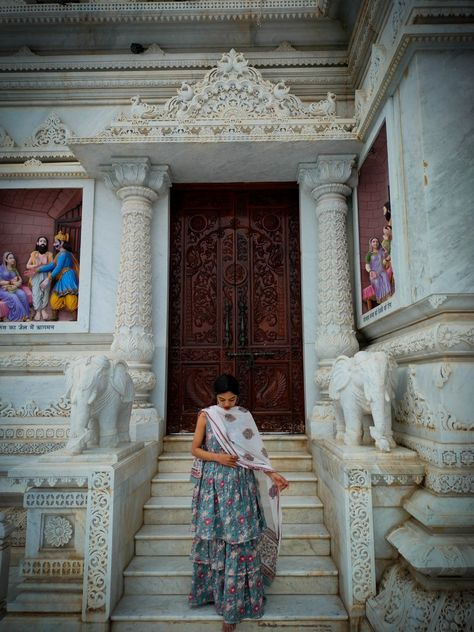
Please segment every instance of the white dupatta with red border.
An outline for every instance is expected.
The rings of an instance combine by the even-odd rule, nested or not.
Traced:
[[[265,472],[271,472],[276,471],[272,467],[261,437],[253,417],[247,409],[237,406],[227,410],[217,405],[213,405],[204,410],[215,436],[223,450],[227,453],[238,457],[237,465],[254,471],[258,486],[261,504],[267,527],[262,533],[258,547],[261,559],[262,571],[266,583],[270,583],[275,577],[278,554],[281,538],[282,513],[279,488]]]

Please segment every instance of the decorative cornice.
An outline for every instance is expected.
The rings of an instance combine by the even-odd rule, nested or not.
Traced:
[[[225,53],[215,68],[206,73],[202,80],[193,84],[183,82],[176,95],[160,106],[143,102],[139,95],[132,97],[131,113],[123,113],[110,125],[96,136],[75,139],[73,145],[89,144],[145,142],[196,142],[277,141],[313,140],[317,138],[334,139],[356,139],[352,131],[356,120],[339,118],[336,114],[336,95],[328,91],[327,98],[315,103],[305,104],[291,92],[282,80],[275,84],[264,79],[258,70],[250,66],[244,56],[232,49],[229,53]]]
[[[165,70],[208,69],[219,61],[221,54],[213,52],[205,54],[154,52],[148,53],[149,48],[143,55],[103,55],[98,60],[96,55],[73,55],[69,56],[37,55],[15,55],[7,57],[0,55],[0,72],[22,72],[35,73],[51,71],[90,71]],[[298,67],[319,68],[337,68],[343,71],[347,66],[347,51],[301,51],[294,49],[282,49],[278,48],[274,51],[256,52],[249,52],[245,55],[254,67],[263,68],[286,67],[294,69]],[[94,85],[98,82],[89,81],[80,85]],[[52,86],[61,85],[61,81],[51,82]],[[175,85],[176,81],[171,80],[169,84]],[[7,83],[9,87],[16,84]]]
[[[448,353],[452,355],[472,355],[474,351],[474,322],[437,322],[424,327],[415,327],[405,333],[401,333],[369,346],[369,351],[384,351],[396,359],[410,360],[421,357],[434,357]]]
[[[2,6],[0,10],[0,24],[83,24],[85,20],[90,24],[118,24],[126,22],[134,24],[153,23],[194,22],[221,22],[246,21],[250,19],[261,21],[270,20],[307,19],[323,18],[327,9],[328,0],[266,0],[265,4],[258,0],[248,0],[244,3],[240,0],[200,0],[199,4],[191,1],[173,2],[128,2],[120,1],[111,3],[89,2],[82,4],[67,4],[58,9],[58,4],[35,4]]]
[[[5,417],[9,418],[16,417],[48,417],[46,418],[57,417],[70,416],[71,405],[69,400],[61,395],[56,401],[52,401],[44,408],[40,408],[34,400],[28,400],[19,408],[15,408],[12,402],[4,402],[0,397],[0,418]],[[7,434],[4,426],[0,427],[0,438],[9,438]],[[26,433],[24,437],[29,437]],[[25,428],[25,433],[27,432]]]

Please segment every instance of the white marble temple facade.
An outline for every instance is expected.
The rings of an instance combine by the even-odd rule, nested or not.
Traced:
[[[121,242],[125,239],[121,200],[104,183],[104,167],[119,157],[168,168],[170,183],[300,181],[300,233],[306,430],[310,438],[332,553],[340,574],[338,589],[355,630],[367,613],[375,632],[412,632],[437,630],[449,624],[454,632],[463,632],[472,620],[474,580],[472,510],[474,491],[474,422],[471,391],[474,380],[474,278],[472,80],[474,30],[469,3],[428,3],[415,0],[338,2],[330,0],[255,3],[214,0],[187,6],[183,22],[184,3],[149,3],[132,16],[130,3],[122,2],[116,16],[101,2],[65,6],[73,18],[70,26],[54,6],[3,0],[0,4],[0,188],[84,187],[84,209],[80,312],[78,323],[55,323],[48,332],[0,323],[0,503],[20,526],[13,536],[13,561],[39,553],[47,562],[43,518],[32,514],[25,550],[24,501],[37,488],[23,479],[11,485],[6,472],[15,467],[32,468],[38,456],[64,446],[69,421],[63,370],[69,361],[80,355],[111,353],[117,314],[117,293],[128,267],[121,262]],[[392,412],[397,451],[378,460],[373,448],[363,447],[355,454],[332,443],[334,414],[326,393],[329,370],[342,345],[347,354],[362,348],[387,351],[398,363],[399,382]],[[367,322],[360,318],[353,190],[357,185],[357,168],[364,162],[380,125],[386,122],[397,289],[391,310]],[[214,115],[185,119],[133,118],[131,97],[139,94],[150,114],[178,96],[182,81],[210,88],[206,78],[232,48],[246,55],[253,85],[279,99],[278,82],[284,80],[293,99],[281,118],[273,113],[266,120],[255,105],[244,125],[237,115],[219,128]],[[166,427],[170,189],[166,188],[150,203],[151,227],[144,238],[151,247],[151,330],[154,352],[131,370],[150,412],[145,439],[161,439]],[[108,607],[113,608],[122,590],[123,568],[130,558],[159,445],[150,443],[143,461],[122,467],[110,528],[119,535],[108,577]],[[87,563],[87,520],[77,506],[59,517],[77,526],[79,556]],[[323,239],[336,240],[341,269],[328,291]],[[90,620],[80,588],[62,610],[77,611],[70,620],[71,630]],[[316,121],[310,110],[330,92],[337,94],[335,116]],[[324,182],[317,171],[329,155],[332,166],[351,157],[351,171],[343,177],[328,169]],[[36,130],[49,131],[50,143],[33,144]],[[304,168],[317,176],[309,189],[300,176]],[[140,54],[130,53],[131,35],[146,49]],[[74,19],[87,14],[90,36]],[[440,537],[443,523],[433,517],[433,506],[450,528]],[[59,117],[60,129],[47,123],[53,113]],[[388,615],[395,606],[401,614],[395,623]],[[218,624],[212,617],[201,628],[211,630]],[[325,186],[324,210],[316,189]],[[331,630],[348,631],[342,619]],[[431,555],[422,547],[424,537],[432,547]],[[429,622],[430,607],[439,614]]]

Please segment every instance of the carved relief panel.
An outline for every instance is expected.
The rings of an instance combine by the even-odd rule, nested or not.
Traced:
[[[197,410],[213,402],[212,382],[222,372],[234,373],[242,383],[241,403],[252,410],[262,431],[304,432],[304,422],[298,207],[297,190],[291,185],[253,186],[201,186],[174,188],[172,199],[170,279],[170,336],[168,403],[168,432],[194,431]]]

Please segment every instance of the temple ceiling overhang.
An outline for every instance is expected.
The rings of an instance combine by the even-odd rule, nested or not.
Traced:
[[[244,55],[232,49],[199,81],[194,83],[183,82],[176,95],[161,105],[149,104],[138,95],[131,96],[131,105],[99,132],[90,136],[79,136],[65,126],[57,115],[51,114],[46,125],[38,127],[21,148],[16,147],[4,130],[2,158],[10,155],[11,160],[31,148],[33,159],[44,160],[48,153],[51,161],[54,151],[62,160],[77,159],[91,176],[101,173],[101,165],[110,162],[111,157],[147,156],[154,162],[171,165],[174,180],[214,181],[245,180],[295,180],[299,162],[311,162],[321,152],[355,152],[359,145],[355,119],[337,116],[337,94],[328,92],[325,98],[313,103],[305,103],[292,93],[284,81],[274,83],[264,79],[259,70],[249,65]]]

